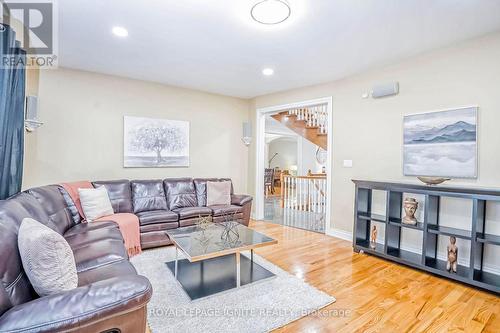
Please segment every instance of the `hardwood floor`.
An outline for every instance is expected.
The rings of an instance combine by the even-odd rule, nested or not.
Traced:
[[[386,333],[407,332],[500,332],[500,297],[442,278],[365,254],[354,253],[350,242],[312,232],[270,223],[251,221],[250,227],[278,240],[278,244],[257,249],[256,253],[321,290],[335,297],[336,302],[324,308],[323,312],[300,319],[274,331],[276,333],[302,332],[307,333],[332,332],[382,332]]]
[[[250,227],[278,240],[278,245],[257,249],[256,253],[321,290],[335,297],[337,301],[323,310],[330,310],[303,318],[277,330],[275,332],[441,332],[500,332],[500,300],[498,296],[416,270],[365,254],[354,253],[349,242],[316,233],[268,223],[252,221]]]

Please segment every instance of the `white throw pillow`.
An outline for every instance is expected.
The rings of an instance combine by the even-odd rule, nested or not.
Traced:
[[[79,194],[82,208],[84,214],[87,221],[92,221],[102,217],[114,214],[114,212],[106,188],[103,186],[95,189],[81,188],[78,189]]]
[[[231,182],[229,181],[213,182],[207,181],[206,187],[207,189],[207,206],[218,205],[231,205]]]
[[[67,242],[60,234],[39,222],[30,218],[24,218],[19,229],[18,238],[18,245],[24,270],[35,291],[41,296],[49,295],[76,288],[78,283],[78,279],[75,261],[72,250]]]

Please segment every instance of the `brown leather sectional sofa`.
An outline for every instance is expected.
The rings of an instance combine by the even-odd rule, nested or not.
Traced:
[[[251,211],[252,197],[247,195],[235,195],[231,189],[231,205],[206,207],[206,181],[231,181],[230,179],[218,178],[175,178],[162,180],[138,180],[130,181],[126,180],[104,181],[98,181],[93,183],[95,187],[105,186],[108,192],[115,213],[133,213],[138,216],[140,222],[141,244],[143,249],[172,244],[164,230],[196,224],[199,217],[211,217],[216,222],[223,221],[228,214],[233,215],[241,224],[248,225]]]
[[[120,231],[114,222],[101,222],[83,223],[73,203],[63,188],[56,184],[31,189],[0,202],[0,278],[2,282],[0,289],[0,332],[144,332],[146,321],[146,306],[152,295],[152,287],[145,277],[138,275],[134,267],[130,264]],[[231,194],[231,205],[206,207],[206,182],[227,179],[200,179],[182,178],[178,179],[128,181],[122,180],[93,182],[95,187],[103,186],[107,188],[113,208],[117,212],[135,213],[140,219],[141,244],[143,249],[171,244],[164,230],[194,224],[200,216],[211,216],[215,222],[224,220],[224,214],[233,214],[241,223],[248,225],[252,200],[251,196]],[[20,224],[25,217],[31,217],[53,229],[65,237],[73,251],[77,267],[79,287],[70,291],[43,297],[38,297],[24,272],[17,244],[17,236]]]

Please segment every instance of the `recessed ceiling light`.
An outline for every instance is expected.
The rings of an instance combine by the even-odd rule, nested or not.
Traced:
[[[290,6],[288,4],[285,0],[265,0],[258,2],[252,7],[251,11],[251,15],[254,20],[260,23],[265,24],[271,25],[280,23],[285,21],[290,16],[291,12]]]
[[[124,27],[118,26],[114,26],[112,30],[113,34],[119,37],[127,37],[128,35],[128,31]]]
[[[266,76],[270,76],[274,74],[274,70],[271,68],[265,68],[264,70],[263,68],[262,74]]]

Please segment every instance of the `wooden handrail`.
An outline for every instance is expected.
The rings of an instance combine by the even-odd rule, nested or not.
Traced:
[[[283,175],[283,177],[295,178],[300,179],[326,179],[326,175],[321,175],[303,176],[299,176],[287,175]]]

